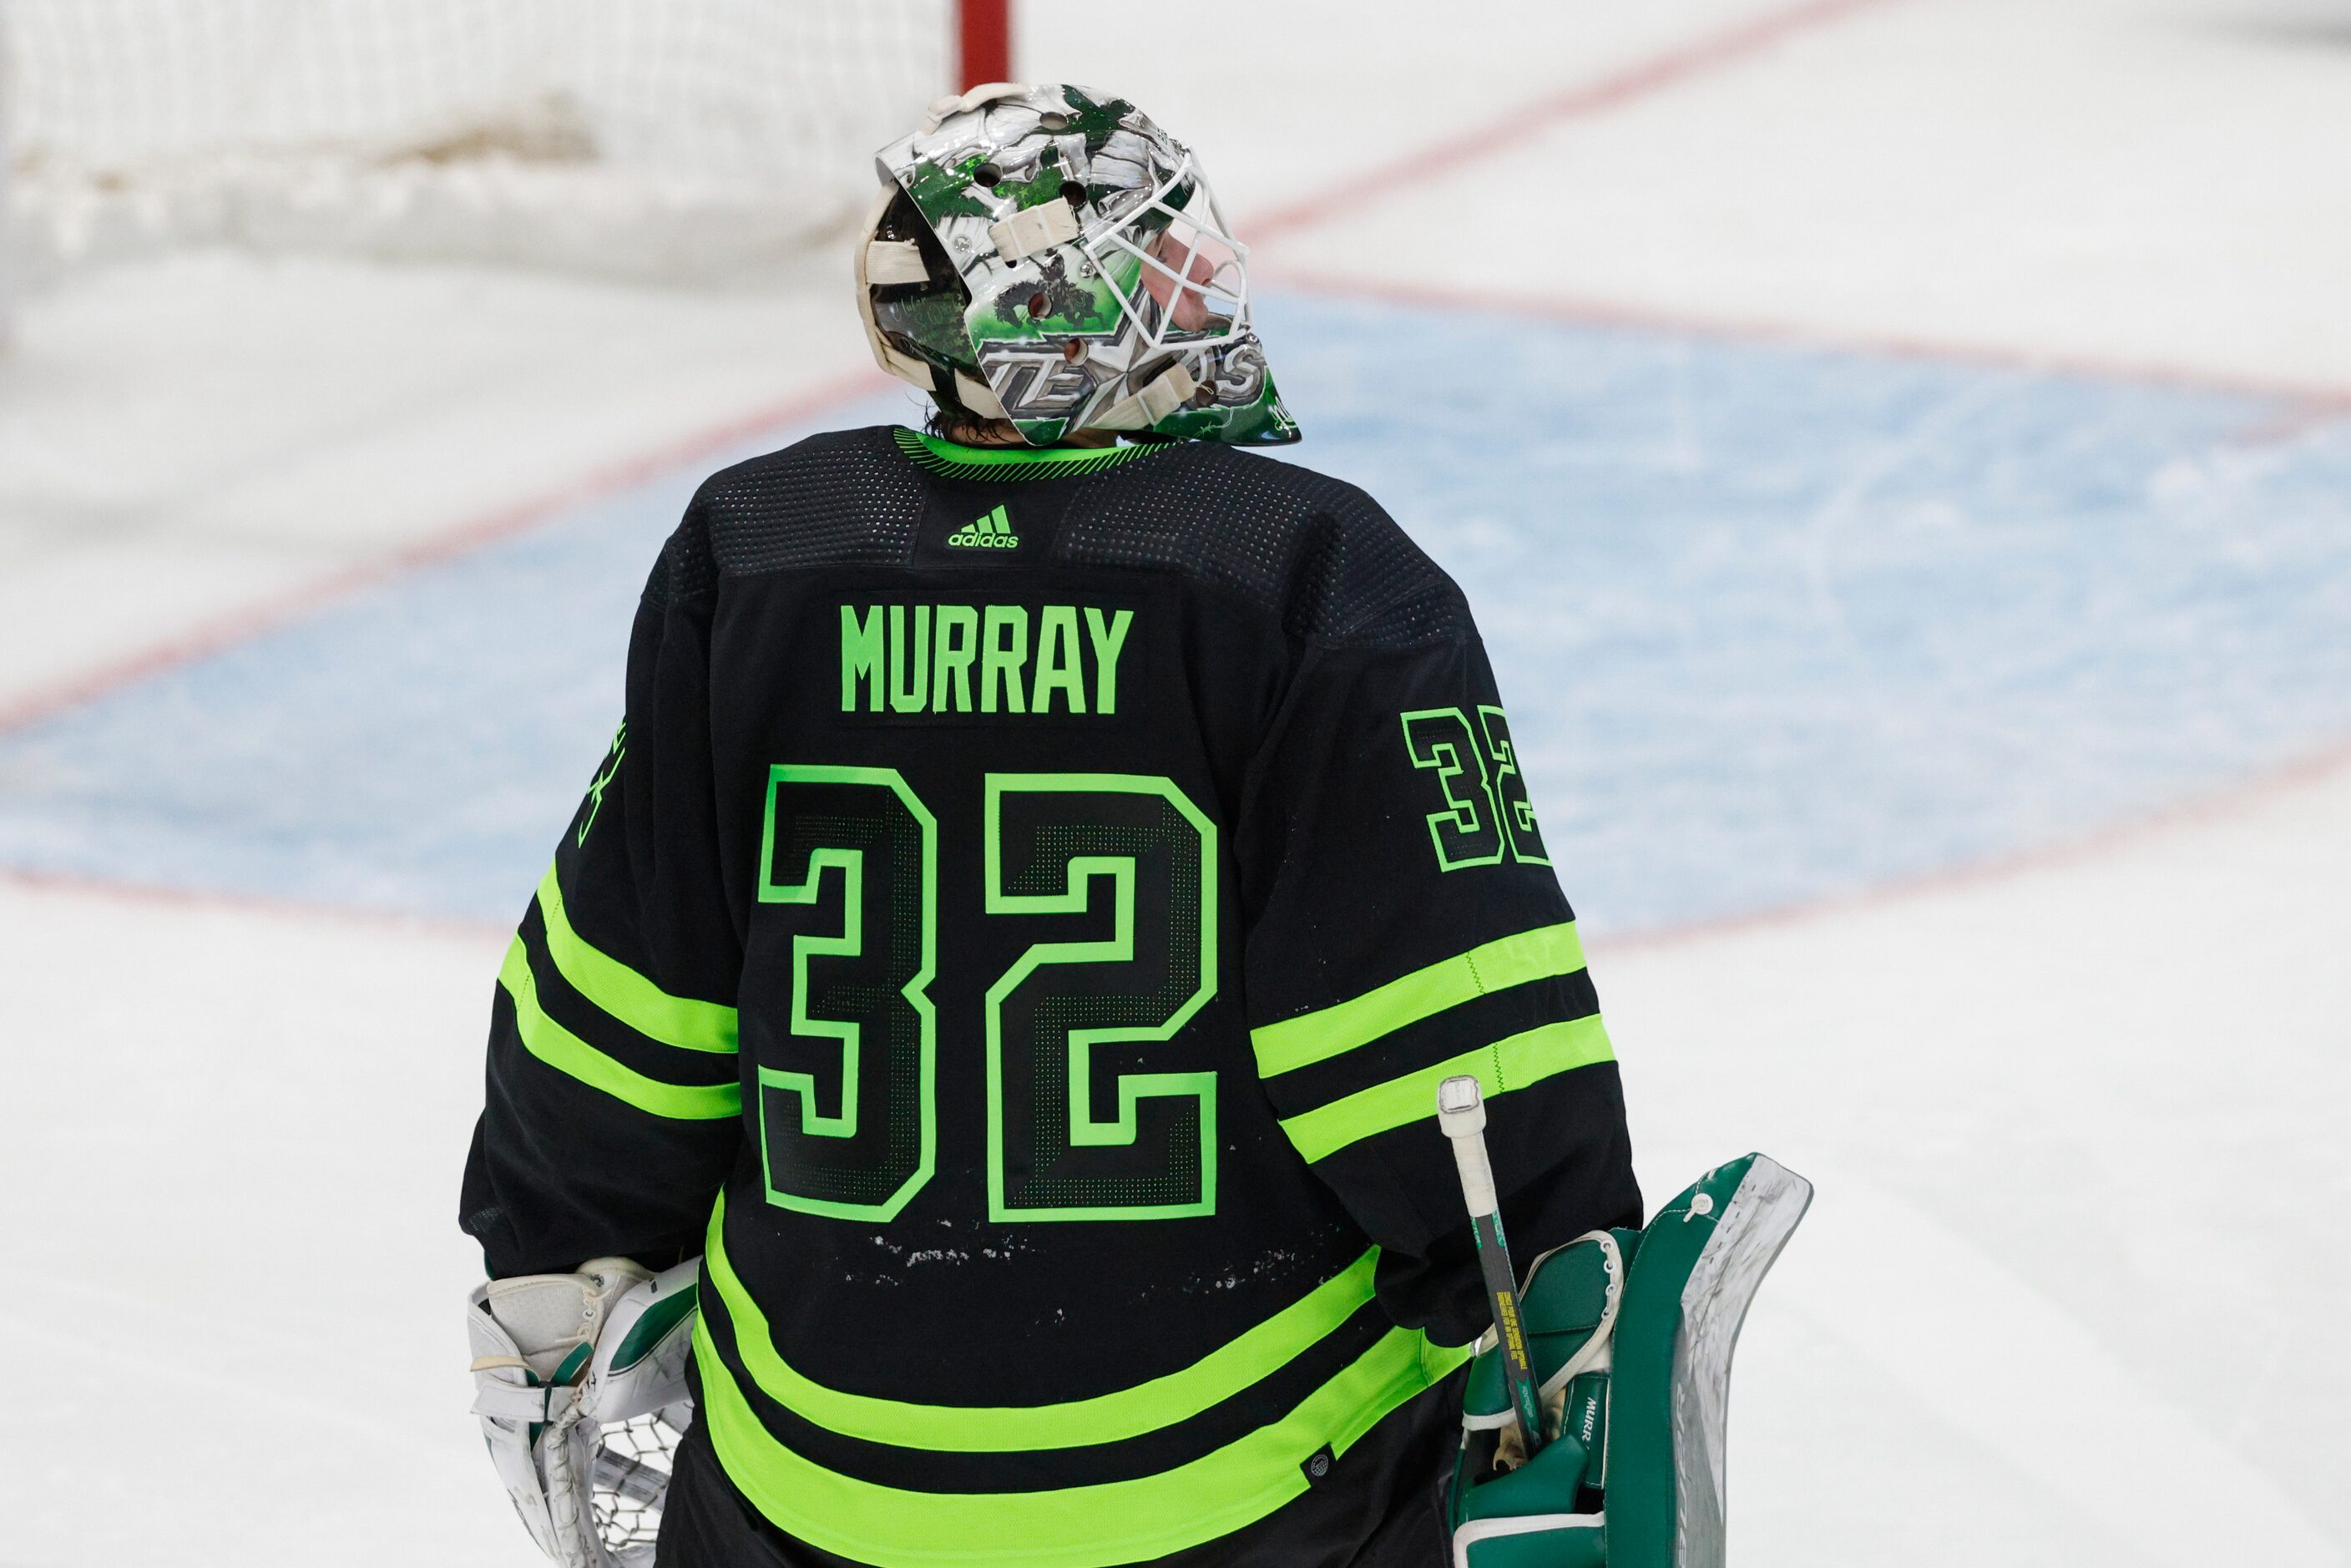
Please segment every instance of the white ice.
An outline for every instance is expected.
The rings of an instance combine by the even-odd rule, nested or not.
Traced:
[[[1732,1534],[1741,1564],[2342,1563],[2351,1544],[2351,1364],[2341,1346],[2351,1019],[2351,756],[2074,853],[1737,928],[1590,946],[1625,1068],[1645,1186],[1661,1200],[1712,1160],[1758,1146],[1820,1182],[1820,1197],[1748,1323],[1732,1426]],[[15,1393],[0,1458],[17,1490],[0,1558],[19,1564],[530,1563],[472,1434],[456,1308],[478,1260],[452,1221],[499,933],[0,876],[0,1165],[19,1278],[0,1310]],[[1593,312],[2016,359],[2084,361],[2350,397],[2351,26],[2316,0],[1882,0],[1596,113],[1543,125],[1496,157],[1395,182],[1338,216],[1268,236],[1268,272],[1412,295],[1510,295]],[[22,708],[191,632],[241,623],[280,597],[866,374],[842,282],[826,269],[761,290],[668,291],[497,272],[203,256],[75,277],[17,305],[14,352],[0,361],[0,711]],[[1771,11],[1763,5],[1293,5],[1213,14],[1119,0],[1027,0],[1020,56],[1028,72],[1118,86],[1196,139],[1240,225],[1466,127]]]

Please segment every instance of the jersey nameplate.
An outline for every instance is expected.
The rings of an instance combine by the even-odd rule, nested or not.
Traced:
[[[1136,618],[1134,610],[1094,604],[842,603],[840,608],[840,694],[843,714],[1021,716],[1115,716],[1120,699],[1120,664]]]

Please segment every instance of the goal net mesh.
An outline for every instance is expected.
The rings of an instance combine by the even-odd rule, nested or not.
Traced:
[[[842,225],[873,188],[868,158],[950,84],[951,0],[0,0],[0,34],[14,235],[23,266],[40,270],[190,244],[546,266],[625,276],[687,278],[758,272]]]

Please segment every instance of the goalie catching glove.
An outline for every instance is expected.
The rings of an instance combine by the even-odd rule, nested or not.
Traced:
[[[696,1301],[699,1259],[653,1275],[627,1259],[590,1260],[576,1273],[521,1276],[488,1281],[469,1293],[467,1316],[477,1395],[473,1406],[500,1479],[536,1543],[561,1568],[637,1568],[651,1563],[652,1530],[642,1521],[657,1520],[665,1472],[632,1463],[605,1445],[607,1427],[657,1416],[681,1430],[692,1417],[685,1375]]]
[[[1732,1352],[1750,1299],[1811,1201],[1811,1184],[1761,1155],[1749,1155],[1708,1173],[1663,1208],[1644,1230],[1595,1231],[1535,1260],[1517,1305],[1541,1396],[1546,1441],[1530,1461],[1517,1435],[1498,1349],[1483,1350],[1471,1368],[1449,1510],[1455,1568],[1723,1568],[1728,1392]]]

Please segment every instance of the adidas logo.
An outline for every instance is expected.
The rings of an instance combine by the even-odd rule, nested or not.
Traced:
[[[947,546],[965,548],[1017,549],[1021,541],[1013,531],[1005,507],[999,504],[987,514],[955,532],[946,540]]]

